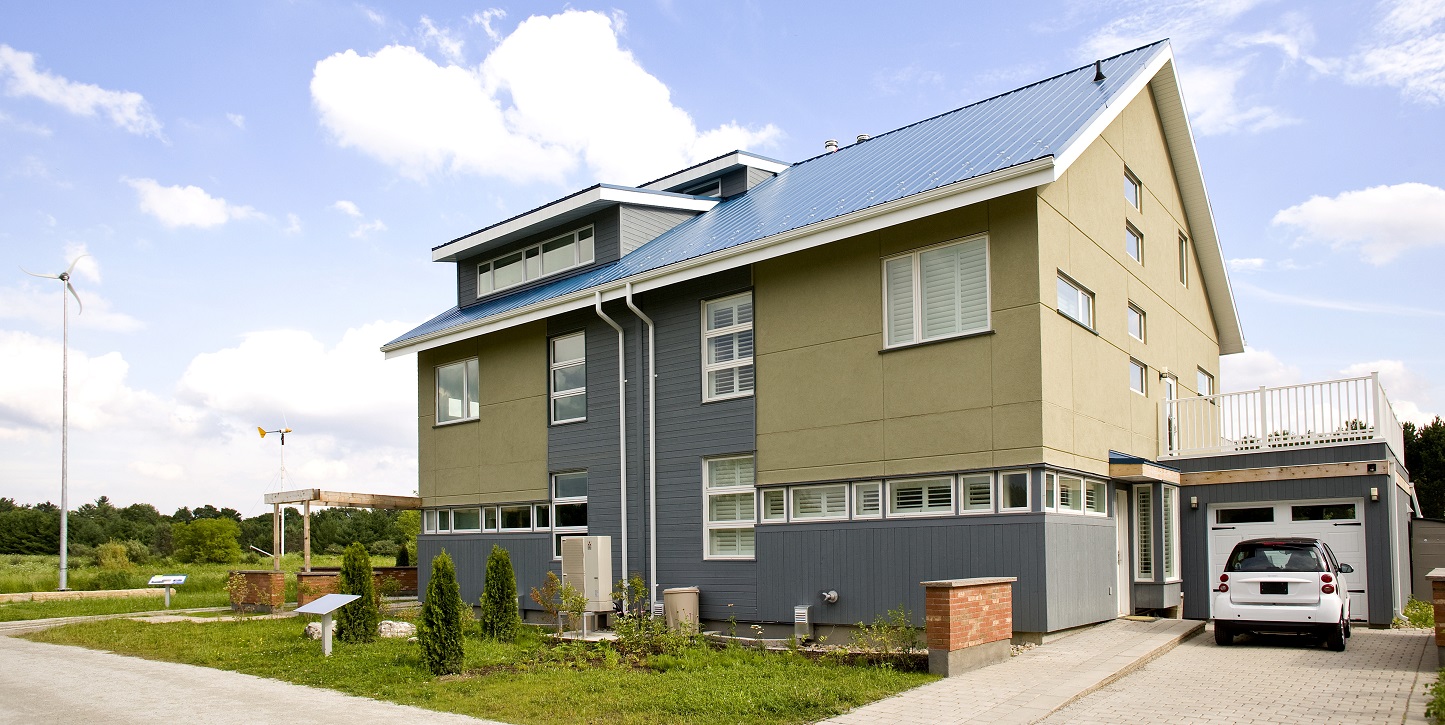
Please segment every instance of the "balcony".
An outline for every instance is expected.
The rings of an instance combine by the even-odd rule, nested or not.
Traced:
[[[1397,460],[1404,462],[1403,430],[1375,373],[1369,376],[1196,397],[1165,402],[1161,425],[1161,459],[1222,455],[1377,442],[1386,442]]]

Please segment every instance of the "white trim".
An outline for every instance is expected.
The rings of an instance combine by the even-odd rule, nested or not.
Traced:
[[[500,523],[500,515],[497,506],[485,506],[482,511],[482,526],[484,532],[498,532]],[[492,518],[492,522],[488,526],[487,518],[489,514]]]
[[[471,414],[471,395],[469,379],[466,368],[468,364],[476,366],[478,370],[478,378],[480,383],[479,357],[471,357],[434,366],[433,377],[433,385],[435,392],[434,425],[447,425],[478,420],[480,416],[480,410],[476,416]],[[457,366],[463,366],[461,403],[463,407],[463,414],[445,421],[441,420],[441,412],[442,400],[437,382],[443,369]],[[478,395],[478,406],[481,399]]]
[[[532,516],[533,530],[539,532],[546,532],[551,531],[551,503],[534,503]],[[544,528],[540,523],[539,512],[545,512],[547,519],[547,524]]]
[[[1125,181],[1129,183],[1134,187],[1135,202],[1130,202],[1132,208],[1142,212],[1143,194],[1143,185],[1141,181],[1133,171],[1126,164],[1124,170]],[[1126,195],[1126,202],[1128,200]]]
[[[877,480],[852,482],[851,487],[851,495],[853,499],[851,503],[852,518],[856,520],[877,520],[883,518],[886,505],[884,498],[885,492],[882,481]],[[861,495],[860,490],[871,486],[876,490],[878,509],[876,513],[862,513],[858,501]]]
[[[753,355],[720,363],[709,363],[708,343],[713,338],[754,330],[755,307],[747,323],[738,323],[725,327],[709,330],[710,318],[707,307],[711,304],[724,303],[743,298],[747,298],[750,307],[756,304],[751,290],[714,299],[702,300],[700,304],[702,329],[701,350],[702,373],[701,378],[703,403],[754,396],[756,384],[756,368],[754,368],[753,386],[745,390],[735,389],[732,393],[721,395],[711,395],[709,373],[732,369],[738,370],[738,380],[740,380],[740,371],[742,367],[755,365]]]
[[[1162,483],[1159,500],[1161,516],[1160,539],[1162,548],[1169,550],[1165,559],[1166,568],[1162,571],[1164,584],[1182,582],[1181,557],[1182,532],[1180,530],[1180,487]],[[1172,536],[1166,531],[1163,525],[1166,516],[1169,520]],[[1166,510],[1165,501],[1172,498],[1172,506]],[[1166,496],[1167,491],[1173,496]]]
[[[883,511],[888,518],[909,518],[954,516],[958,511],[958,500],[957,477],[952,474],[942,476],[932,476],[890,479],[884,481],[884,492]],[[894,510],[894,492],[895,486],[903,486],[916,484],[926,484],[932,481],[947,481],[951,499],[949,510],[927,510],[912,512],[898,512]],[[927,502],[925,486],[924,502],[925,508]]]
[[[702,484],[703,560],[712,560],[755,561],[756,529],[758,514],[757,507],[759,498],[756,483],[756,467],[755,454],[750,454],[713,456],[702,458]],[[749,460],[754,468],[754,483],[749,485],[739,485],[710,488],[710,463],[727,460]],[[751,494],[754,498],[751,519],[721,522],[710,521],[710,507],[712,496]],[[715,555],[711,553],[711,532],[724,529],[739,530],[745,529],[754,531],[754,555]]]
[[[995,475],[991,471],[962,474],[956,476],[957,486],[955,509],[960,516],[991,515],[997,512],[997,492]],[[988,501],[987,508],[973,509],[967,509],[967,495],[966,480],[971,478],[978,479],[987,479]]]
[[[1148,398],[1148,365],[1130,356],[1129,360],[1130,370],[1130,378],[1128,383],[1130,391]],[[1141,371],[1140,381],[1142,389],[1136,389],[1134,386],[1133,373],[1136,368]]]
[[[1058,476],[1057,472],[1046,471],[1041,482],[1041,496],[1040,511],[1045,512],[1059,513],[1058,500],[1059,502]],[[1052,486],[1052,496],[1053,500],[1050,504],[1050,486]]]
[[[766,159],[744,151],[736,151],[701,165],[674,173],[638,187],[642,189],[659,190],[687,184],[694,180],[739,166],[755,168],[777,174],[789,168],[790,164]]]
[[[772,524],[787,523],[789,519],[789,511],[788,492],[785,487],[774,487],[770,488],[759,488],[757,492],[758,509],[757,520],[758,524]],[[771,493],[782,497],[782,516],[777,518],[768,518],[766,500]]]
[[[1110,492],[1110,488],[1107,482],[1097,479],[1084,478],[1082,491],[1084,502],[1083,514],[1087,516],[1100,517],[1108,517],[1108,511]],[[1088,504],[1088,498],[1091,491],[1094,486],[1102,487],[1094,495],[1096,503],[1102,503],[1102,510],[1096,511],[1090,510]]]
[[[1132,338],[1140,342],[1147,342],[1148,333],[1147,328],[1147,313],[1133,301],[1128,301],[1126,308],[1126,332]],[[1128,317],[1130,312],[1137,313],[1139,320],[1140,335],[1135,336],[1130,328]]]
[[[814,484],[789,487],[786,499],[787,507],[787,517],[789,522],[845,521],[850,519],[852,511],[852,488],[847,482],[839,483]],[[844,511],[840,514],[813,516],[799,516],[795,510],[796,502],[795,497],[798,491],[812,489],[826,489],[829,488],[841,488],[844,493]]]
[[[1131,497],[1133,507],[1134,535],[1133,547],[1134,563],[1131,573],[1133,581],[1151,583],[1155,582],[1159,549],[1155,534],[1155,524],[1158,513],[1158,506],[1153,493],[1152,484],[1144,483],[1132,485]],[[1146,575],[1142,568],[1143,561],[1141,557],[1142,541],[1141,533],[1145,531],[1147,524],[1149,544],[1149,570]],[[1140,497],[1141,489],[1146,492],[1149,511],[1147,523],[1140,515],[1141,505],[1144,501]]]
[[[529,532],[534,530],[533,517],[533,504],[507,504],[498,506],[498,518],[499,532],[504,533],[508,533]],[[504,509],[526,509],[528,518],[527,526],[523,527],[509,527],[505,525]]]
[[[1126,256],[1140,265],[1144,264],[1143,258],[1145,254],[1144,250],[1145,242],[1144,234],[1133,224],[1126,220],[1125,225],[1126,237],[1125,242],[1125,248]],[[1129,253],[1128,246],[1129,237],[1133,237],[1136,242],[1136,246],[1138,254],[1137,257]]]
[[[452,509],[452,526],[451,533],[480,533],[482,529],[482,512],[480,507],[457,507]],[[458,528],[456,524],[456,511],[476,511],[478,516],[478,521],[477,528]]]
[[[479,299],[572,270],[594,263],[596,256],[596,234],[595,225],[589,224],[506,253],[497,255],[476,263],[476,291],[475,298]],[[489,267],[489,273],[495,273],[495,264],[498,260],[518,255],[522,255],[522,280],[503,287],[490,286],[486,291],[482,291],[482,267]],[[543,246],[570,236],[573,249],[574,263],[551,272],[546,272],[543,265],[545,260]],[[536,249],[538,276],[527,278],[527,269],[528,252]],[[592,254],[587,258],[582,258],[580,250],[582,238],[580,233],[591,230],[587,238],[592,241]]]
[[[1056,513],[1067,515],[1084,515],[1088,513],[1086,504],[1087,488],[1087,480],[1086,476],[1069,473],[1057,473],[1055,477]],[[1062,502],[1064,487],[1063,482],[1065,478],[1077,481],[1079,486],[1077,494],[1078,508],[1065,507]]]
[[[882,276],[883,316],[883,332],[885,349],[906,347],[924,343],[975,335],[992,330],[991,282],[991,245],[988,232],[984,232],[953,239],[881,258],[879,271]],[[923,338],[921,266],[921,254],[937,249],[966,244],[982,240],[984,245],[985,279],[985,319],[983,327]],[[909,257],[912,280],[912,339],[892,344],[889,339],[889,294],[887,268],[888,262]]]
[[[1061,270],[1056,270],[1056,310],[1065,316],[1092,331],[1097,331],[1096,321],[1097,315],[1095,294],[1088,288]],[[1087,299],[1088,313],[1088,320],[1082,320],[1064,310],[1059,300],[1057,282],[1061,282],[1073,289],[1076,294],[1075,304],[1082,309],[1085,298]]]
[[[549,425],[557,425],[587,420],[586,349],[586,341],[585,330],[564,334],[548,338],[548,356],[549,360],[548,379],[548,399]],[[579,366],[583,368],[584,381],[580,388],[574,388],[559,392],[555,388],[555,375],[560,370]],[[555,347],[557,342],[574,337],[582,337],[583,354],[581,358],[558,362],[555,358]],[[584,411],[582,416],[565,419],[557,419],[553,417],[556,412],[555,403],[562,398],[583,397]]]
[[[996,472],[997,488],[997,509],[999,513],[1032,512],[1032,478],[1030,469],[1004,469]],[[1025,504],[1021,507],[1005,507],[1004,482],[1005,475],[1022,474],[1025,478]]]

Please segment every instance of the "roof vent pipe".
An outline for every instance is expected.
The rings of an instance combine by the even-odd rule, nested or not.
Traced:
[[[871,136],[868,134],[859,134],[856,139],[859,144],[863,142],[871,139]]]
[[[837,151],[839,147],[838,141],[833,139],[829,139],[824,144],[826,153],[832,153]]]
[[[1107,78],[1102,70],[1102,60],[1096,60],[1094,65],[1095,71],[1093,82],[1101,82]]]

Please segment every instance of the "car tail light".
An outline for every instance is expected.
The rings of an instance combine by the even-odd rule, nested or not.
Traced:
[[[1327,594],[1331,594],[1335,592],[1335,588],[1333,584],[1324,584],[1321,588],[1322,593]]]
[[[1221,574],[1219,578],[1220,582],[1227,582],[1229,578],[1227,574]]]
[[[1321,581],[1325,583],[1329,583],[1333,581],[1333,578],[1330,574],[1326,573],[1321,576]]]
[[[1229,592],[1229,585],[1226,583],[1221,583],[1216,591],[1221,592]]]

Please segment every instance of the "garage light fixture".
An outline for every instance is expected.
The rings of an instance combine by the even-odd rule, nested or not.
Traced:
[[[1376,487],[1370,487],[1370,501],[1379,501],[1379,489]]]
[[[1198,496],[1190,496],[1190,508],[1197,510],[1198,508]]]

